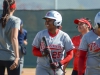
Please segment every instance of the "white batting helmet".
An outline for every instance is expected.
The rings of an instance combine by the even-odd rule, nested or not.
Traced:
[[[95,17],[94,22],[94,26],[95,24],[94,28],[98,28],[99,27],[100,29],[100,12],[98,12]]]
[[[54,25],[57,26],[61,26],[62,21],[62,17],[60,13],[56,11],[48,11],[44,17],[43,19],[47,18],[54,19],[55,20]]]

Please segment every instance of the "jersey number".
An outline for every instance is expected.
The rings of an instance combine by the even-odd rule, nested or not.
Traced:
[[[60,58],[61,52],[53,52],[52,57],[53,58],[55,59]]]

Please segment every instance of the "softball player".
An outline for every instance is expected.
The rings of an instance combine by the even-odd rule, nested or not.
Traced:
[[[37,60],[36,75],[42,75],[40,74],[45,75],[63,75],[63,71],[58,67],[62,67],[65,64],[69,62],[72,58],[73,54],[72,50],[74,47],[72,42],[68,34],[59,29],[59,28],[61,25],[62,21],[62,17],[60,13],[56,11],[48,11],[43,19],[45,20],[45,24],[47,28],[47,29],[41,31],[37,33],[37,34],[34,39],[32,45],[33,47],[32,52],[33,50],[33,55],[38,57]],[[42,41],[42,37],[46,36],[44,37],[46,37],[49,47],[51,50],[51,52],[54,63],[50,63],[48,58],[47,57],[47,56],[49,52],[47,51],[49,50],[44,47],[44,43]],[[64,59],[64,54],[66,54],[66,56]]]
[[[78,67],[79,53],[78,48],[82,37],[83,35],[89,32],[92,26],[90,20],[86,18],[82,18],[80,19],[76,19],[75,18],[74,23],[78,25],[78,27],[77,25],[78,30],[81,34],[77,36],[74,36],[72,39],[73,44],[74,42],[75,49],[73,50],[74,54],[73,67],[72,75],[78,75]],[[84,65],[83,75],[84,75],[85,70],[85,66]]]
[[[80,32],[80,35],[79,35],[72,37],[72,41],[75,47],[75,49],[73,51],[74,54],[73,67],[72,75],[78,75],[78,67],[79,53],[78,48],[82,37],[84,34],[89,32],[91,28],[92,27],[91,22],[88,18],[79,18],[81,19],[76,19],[75,18],[74,23],[77,24],[78,31]],[[67,63],[64,67],[64,71],[66,69]],[[84,72],[85,70],[85,65],[84,67]]]
[[[95,24],[93,25],[95,25],[93,29],[94,30],[92,30],[84,35],[82,38],[79,48],[80,52],[78,66],[79,67],[78,70],[78,75],[83,75],[83,71],[85,64],[85,59],[86,61],[86,71],[85,75],[100,75],[100,13],[99,11],[96,15],[94,20]],[[86,59],[87,56],[87,61]]]
[[[18,30],[20,30],[20,22],[21,22],[19,18],[13,15],[13,13],[14,13],[16,9],[16,5],[15,0],[4,0],[3,3],[3,12],[1,16],[0,14],[0,75],[5,75],[5,68],[7,68],[7,72],[8,74],[6,75],[20,75],[20,70],[19,61],[19,57],[18,42]]]

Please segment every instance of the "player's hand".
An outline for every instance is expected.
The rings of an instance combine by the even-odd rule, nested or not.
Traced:
[[[47,56],[49,53],[49,49],[47,48],[46,47],[42,53],[43,56]]]
[[[15,58],[14,62],[13,63],[10,67],[10,70],[12,70],[16,68],[17,68],[17,67],[19,64],[19,58]]]
[[[56,69],[61,67],[63,65],[59,62],[53,62],[55,63],[51,63],[50,66],[52,69]]]

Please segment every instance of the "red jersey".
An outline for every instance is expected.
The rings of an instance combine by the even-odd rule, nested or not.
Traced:
[[[73,65],[73,70],[77,70],[78,72],[78,66],[79,54],[78,48],[80,44],[81,38],[83,36],[79,35],[76,35],[78,36],[74,36],[72,39],[73,45],[74,43],[75,49],[73,51],[74,56]],[[84,69],[85,71],[85,66]],[[84,71],[83,70],[83,72],[84,72]]]

